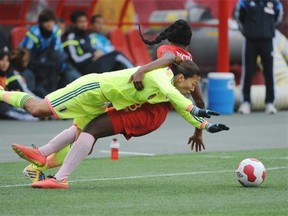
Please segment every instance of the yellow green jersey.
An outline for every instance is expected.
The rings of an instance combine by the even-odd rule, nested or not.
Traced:
[[[149,103],[154,104],[164,102],[170,102],[179,114],[183,116],[188,122],[198,128],[203,128],[206,123],[202,118],[194,117],[189,113],[193,107],[192,102],[181,94],[173,85],[173,80],[174,76],[172,71],[168,68],[157,69],[145,74],[143,82],[145,88],[141,91],[137,91],[134,87],[133,83],[127,83],[132,74],[136,72],[138,68],[132,68],[114,72],[109,72],[101,74],[91,74],[81,77],[64,88],[58,90],[48,95],[46,98],[50,106],[53,113],[59,118],[81,118],[92,119],[107,111],[105,107],[106,102],[111,102],[117,111],[135,104]]]

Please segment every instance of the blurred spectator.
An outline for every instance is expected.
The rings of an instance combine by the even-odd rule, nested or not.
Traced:
[[[117,68],[114,68],[114,70],[129,68],[134,66],[132,62],[122,53],[115,49],[108,38],[103,34],[103,30],[105,23],[104,18],[100,15],[99,14],[91,17],[91,24],[92,32],[90,35],[92,47],[103,52],[104,56],[109,54],[110,58],[114,58],[115,63]]]
[[[18,120],[35,121],[39,119],[33,117],[32,115],[21,109],[18,109],[11,106],[3,102],[0,102],[0,117],[3,118],[14,119]],[[12,84],[13,81],[11,80],[17,77],[9,77],[10,70],[9,53],[2,50],[0,52],[0,85],[4,88],[9,86],[9,85],[10,80]],[[17,88],[13,89],[12,88],[8,90],[21,90]],[[23,79],[20,75],[17,79]]]
[[[76,11],[71,14],[70,18],[73,26],[68,30],[65,37],[66,41],[63,44],[64,49],[69,55],[70,59],[75,67],[83,74],[92,73],[98,73],[111,71],[119,69],[123,69],[134,65],[124,65],[126,66],[121,65],[116,61],[116,57],[118,53],[116,54],[111,53],[105,54],[101,49],[97,50],[92,46],[91,41],[90,34],[88,30],[88,21],[86,13],[81,11]]]
[[[61,31],[61,36],[63,36],[65,34],[66,30],[66,24],[64,19],[62,18],[57,18],[57,24],[59,27]]]
[[[8,52],[9,50],[9,44],[7,39],[4,33],[0,30],[0,50],[2,50]]]
[[[275,96],[274,93],[273,59],[273,44],[272,40],[275,35],[276,26],[280,24],[283,13],[282,6],[279,0],[261,0],[257,1],[243,0],[239,0],[235,14],[240,29],[246,40],[245,43],[245,47],[243,50],[244,62],[242,75],[243,85],[243,94],[244,100],[239,109],[239,113],[248,114],[251,112],[251,100],[250,96],[252,77],[256,70],[256,64],[257,56],[260,55],[263,66],[266,86],[266,96],[265,100],[266,106],[265,112],[273,114],[278,112],[273,104]]]
[[[9,59],[9,55],[7,51],[1,50],[0,51],[0,86],[4,88],[6,87],[6,82],[7,74],[10,64]]]
[[[55,25],[56,18],[53,12],[49,10],[43,10],[38,17],[38,25],[33,26],[30,28],[22,42],[20,43],[20,47],[28,49],[30,52],[30,60],[29,67],[33,72],[35,76],[36,84],[34,92],[39,96],[42,97],[55,90],[60,87],[64,86],[76,79],[81,75],[69,64],[67,56],[63,50],[61,40],[61,31],[56,23]]]
[[[35,97],[35,96],[32,92],[28,87],[26,83],[26,79],[22,76],[22,74],[26,69],[28,65],[30,57],[29,51],[25,49],[21,48],[17,48],[13,50],[12,50],[9,56],[10,66],[10,68],[7,74],[6,85],[6,89],[10,91],[19,91],[26,92]]]

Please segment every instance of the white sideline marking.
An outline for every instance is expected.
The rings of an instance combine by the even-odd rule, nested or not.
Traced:
[[[203,156],[205,157],[210,158],[214,158],[227,159],[234,158],[238,158],[241,156],[228,156],[230,155],[222,156],[214,156],[210,155],[212,156],[206,155],[208,156]],[[258,158],[263,159],[279,160],[277,159],[281,160],[288,160],[288,157],[256,157],[258,160]]]
[[[144,156],[155,156],[155,154],[150,153],[146,153],[132,152],[119,151],[119,154],[133,155]],[[106,153],[110,154],[110,151],[104,150],[100,150],[101,153]]]
[[[92,179],[74,180],[68,182],[75,182],[73,183],[82,182],[87,182],[106,181],[124,180],[135,179],[147,178],[164,177],[181,176],[192,175],[205,174],[222,173],[231,172],[235,172],[235,170],[222,170],[218,171],[206,171],[181,173],[159,174],[152,175],[134,176],[119,177],[103,178]],[[0,188],[23,187],[26,186],[30,186],[30,184],[16,184],[14,185],[0,185]],[[265,170],[272,170],[287,169],[288,167],[288,166],[284,166],[286,167],[274,167],[268,168]]]

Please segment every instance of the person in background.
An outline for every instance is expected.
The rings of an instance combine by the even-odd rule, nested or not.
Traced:
[[[8,52],[9,50],[9,44],[6,36],[2,30],[0,30],[0,50],[2,50]]]
[[[273,103],[275,98],[274,91],[273,61],[273,38],[275,35],[276,28],[281,21],[283,14],[282,5],[279,0],[260,0],[256,1],[250,0],[239,0],[238,4],[235,11],[235,16],[239,26],[239,28],[246,39],[243,51],[243,65],[242,80],[244,101],[239,108],[239,112],[243,114],[249,114],[251,111],[251,100],[250,96],[252,77],[256,70],[256,66],[257,56],[260,55],[263,66],[266,85],[266,94],[265,103],[266,105],[265,112],[271,114],[275,114],[277,111]]]
[[[61,31],[61,38],[64,34],[65,36],[66,29],[67,27],[64,19],[62,18],[57,18],[56,22],[58,26]]]
[[[7,72],[8,70],[10,65],[9,58],[9,53],[5,50],[0,50],[0,87],[4,88],[4,90],[6,86]]]
[[[30,55],[28,50],[26,49],[20,48],[16,48],[10,52],[9,57],[10,65],[10,69],[7,75],[6,84],[6,90],[11,91],[19,91],[28,93],[39,99],[42,99],[33,94],[32,92],[27,86],[25,77],[21,74],[25,71],[29,63]]]
[[[107,54],[101,49],[97,49],[92,45],[91,40],[90,33],[88,30],[88,19],[86,13],[82,11],[76,11],[71,14],[70,19],[73,26],[67,31],[63,45],[65,50],[69,56],[70,60],[73,64],[82,74],[97,73],[108,72],[127,68],[134,65],[132,64],[121,65],[116,59],[117,54],[113,52]]]
[[[27,121],[37,121],[38,119],[39,118],[35,118],[30,114],[24,110],[16,108],[3,102],[0,102],[0,118],[11,119]],[[9,74],[11,71],[9,57],[9,53],[1,49],[0,54],[0,89],[2,89],[6,88],[6,90],[8,90],[9,82]],[[17,89],[12,89],[15,90],[19,90]]]
[[[36,81],[35,92],[38,96],[43,97],[48,93],[53,91],[60,87],[63,87],[69,83],[80,77],[80,74],[69,64],[67,56],[63,50],[61,40],[61,31],[56,23],[55,25],[56,18],[53,12],[49,10],[43,10],[38,17],[38,25],[32,26],[26,34],[25,38],[23,40],[20,44],[20,48],[25,48],[29,50],[31,56],[29,66],[35,76]]]
[[[104,18],[99,14],[98,14],[91,16],[91,25],[92,31],[90,35],[91,41],[92,46],[97,50],[101,50],[103,53],[103,55],[108,55],[112,57],[110,58],[114,58],[114,60],[118,66],[117,70],[118,69],[123,69],[127,68],[134,67],[133,63],[127,58],[124,54],[117,50],[115,48],[111,43],[110,41],[103,33],[105,22]]]

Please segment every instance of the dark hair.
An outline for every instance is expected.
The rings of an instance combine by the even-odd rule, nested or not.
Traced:
[[[174,64],[171,68],[171,69],[173,72],[174,76],[178,75],[179,74],[183,74],[183,75],[185,79],[195,76],[195,75],[200,76],[201,76],[201,73],[199,68],[193,61],[187,60],[185,60],[180,63],[174,63]]]
[[[6,51],[1,49],[0,52],[0,60],[2,60],[5,56],[9,56],[9,53]]]
[[[56,21],[56,18],[53,11],[49,10],[45,10],[41,11],[41,12],[38,17],[38,24],[41,24],[48,21]]]
[[[90,21],[92,25],[93,24],[94,24],[98,18],[102,18],[104,17],[100,14],[96,14],[92,16]]]
[[[84,16],[87,17],[87,14],[83,11],[73,11],[70,16],[70,20],[72,23],[76,23],[78,19],[79,18]]]
[[[58,17],[56,20],[57,23],[61,23],[65,24],[65,20],[62,18]]]
[[[28,50],[23,48],[14,48],[10,53],[9,58],[11,65],[12,65],[17,69],[21,69],[24,67],[24,63],[25,57],[28,61],[29,63],[30,54]]]
[[[192,32],[190,26],[188,22],[182,19],[176,21],[168,27],[155,38],[155,40],[151,41],[146,40],[142,35],[140,25],[138,25],[139,29],[139,34],[141,38],[144,43],[149,45],[153,45],[157,44],[166,39],[170,42],[181,45],[188,46],[190,43],[192,35]]]

